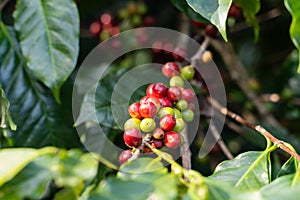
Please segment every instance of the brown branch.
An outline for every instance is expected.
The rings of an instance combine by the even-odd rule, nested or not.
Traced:
[[[9,1],[10,0],[3,0],[3,1],[0,5],[0,10],[4,10],[3,9]]]
[[[212,134],[215,139],[216,139],[217,143],[223,152],[225,156],[229,159],[233,159],[234,158],[232,154],[224,142],[220,134],[219,134],[217,129],[213,123],[212,122],[210,126],[211,130],[210,128]]]
[[[188,128],[186,124],[185,127],[182,131],[181,133],[184,139],[183,144],[180,149],[180,152],[182,156],[181,155],[182,159],[182,164],[183,168],[187,169],[191,169],[191,152],[189,147],[188,134]]]
[[[295,158],[300,161],[300,155],[296,152],[291,149],[287,146],[286,146],[284,142],[280,140],[275,137],[268,131],[266,129],[259,125],[255,125],[247,121],[237,114],[229,110],[225,107],[221,106],[217,101],[211,98],[208,98],[208,100],[214,108],[218,110],[220,113],[233,119],[241,124],[250,128],[256,131],[267,138],[281,149]]]
[[[211,44],[218,52],[221,56],[229,71],[231,77],[238,85],[247,96],[253,103],[258,111],[262,119],[266,119],[264,120],[269,123],[273,126],[277,128],[281,128],[281,127],[280,123],[276,120],[274,116],[269,113],[267,109],[266,109],[256,93],[252,91],[249,85],[249,78],[244,66],[243,65],[240,60],[236,55],[233,47],[231,43],[229,42],[224,42],[219,40],[213,39],[211,39]]]

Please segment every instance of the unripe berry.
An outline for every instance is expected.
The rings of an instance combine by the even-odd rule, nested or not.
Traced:
[[[212,52],[207,50],[207,51],[204,52],[201,58],[202,62],[207,63],[212,60],[213,56]]]
[[[176,133],[180,133],[184,128],[185,126],[185,123],[183,119],[181,118],[176,118],[176,124],[174,128],[173,127],[173,131],[178,132]]]
[[[182,116],[181,112],[176,108],[173,108],[174,112],[174,116],[177,120],[177,118],[181,118]]]
[[[145,118],[141,121],[140,125],[140,129],[144,132],[150,132],[154,130],[156,126],[156,125],[155,121],[151,118]]]
[[[170,86],[183,87],[184,86],[184,82],[182,78],[178,76],[173,76],[170,80],[169,84]]]
[[[176,104],[176,108],[177,108],[182,111],[186,109],[187,109],[188,105],[188,102],[186,100],[183,99],[179,100]]]
[[[189,80],[193,79],[194,75],[195,75],[195,71],[193,67],[191,66],[186,66],[182,68],[181,71],[181,76],[187,80]]]
[[[173,108],[169,107],[164,107],[160,109],[158,113],[159,118],[160,118],[166,115],[167,114],[172,114],[170,115],[174,116],[174,112]]]
[[[141,120],[140,120],[136,118],[131,118],[127,120],[124,124],[124,130],[129,130],[127,129],[135,128],[140,129],[140,126]]]
[[[190,122],[193,121],[194,117],[194,112],[192,110],[188,109],[187,109],[183,111],[182,112],[182,117],[186,122]]]

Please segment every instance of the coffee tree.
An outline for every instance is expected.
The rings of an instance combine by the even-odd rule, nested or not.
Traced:
[[[300,194],[299,143],[299,129],[300,81],[299,77],[300,65],[300,2],[295,0],[273,1],[245,0],[181,0],[175,0],[159,2],[155,1],[93,1],[89,2],[66,0],[15,0],[0,0],[0,199],[185,199],[298,199]],[[174,41],[173,34],[179,35],[178,40]]]

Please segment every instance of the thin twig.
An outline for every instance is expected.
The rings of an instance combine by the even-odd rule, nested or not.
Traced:
[[[233,80],[235,80],[238,85],[247,96],[253,103],[258,111],[262,119],[266,119],[264,120],[269,123],[273,126],[277,128],[281,128],[281,124],[277,121],[273,115],[271,115],[260,100],[257,94],[251,90],[249,83],[249,78],[244,66],[243,65],[240,60],[236,55],[233,47],[231,43],[229,42],[226,43],[222,41],[214,39],[213,38],[210,42],[214,49],[218,51],[227,67],[229,71],[230,75]]]
[[[210,37],[205,37],[205,38],[197,52],[191,57],[191,63],[194,67],[197,63],[197,62],[202,56],[210,42]]]
[[[220,134],[219,134],[217,129],[213,123],[210,124],[210,129],[212,134],[215,139],[216,139],[217,143],[223,152],[225,156],[229,159],[233,159],[234,158],[232,154],[224,142]]]
[[[4,10],[3,9],[9,1],[10,0],[3,0],[3,1],[0,5],[0,10]]]
[[[225,115],[233,119],[241,124],[250,128],[256,131],[267,138],[281,149],[297,159],[298,160],[300,161],[300,155],[296,152],[291,149],[287,146],[286,147],[285,142],[282,141],[273,136],[271,133],[261,126],[259,125],[255,125],[247,121],[237,114],[229,110],[225,107],[221,106],[217,101],[211,98],[208,98],[208,100],[214,108],[218,110],[221,114]]]
[[[183,129],[181,133],[184,139],[183,144],[181,147],[180,151],[182,156],[182,164],[183,168],[187,169],[191,169],[191,153],[189,145],[188,136],[188,129],[187,124],[184,129]]]

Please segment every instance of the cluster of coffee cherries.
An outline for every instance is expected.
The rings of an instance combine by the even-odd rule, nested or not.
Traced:
[[[164,147],[175,149],[182,143],[180,132],[184,129],[186,122],[192,122],[194,118],[195,105],[192,103],[195,98],[195,94],[193,90],[185,87],[184,79],[191,80],[194,76],[195,72],[193,67],[188,65],[180,69],[179,65],[174,62],[166,62],[162,68],[162,72],[166,77],[170,78],[169,83],[169,87],[162,83],[153,83],[148,86],[146,90],[146,96],[142,97],[139,102],[132,103],[128,108],[128,112],[131,118],[124,123],[124,131],[123,138],[126,145],[131,148],[122,152],[119,157],[119,160],[121,164],[127,161],[132,155],[134,151],[142,151],[145,153],[151,152],[151,148],[160,149]],[[145,145],[146,142],[149,145]]]

